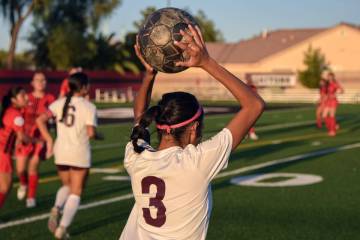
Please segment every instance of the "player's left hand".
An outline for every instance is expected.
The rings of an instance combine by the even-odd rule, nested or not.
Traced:
[[[187,60],[183,61],[176,62],[176,66],[195,67],[203,67],[209,62],[210,58],[200,29],[198,26],[193,26],[189,24],[187,31],[179,30],[183,38],[181,42],[175,41],[174,44],[184,51],[185,55],[189,56]]]

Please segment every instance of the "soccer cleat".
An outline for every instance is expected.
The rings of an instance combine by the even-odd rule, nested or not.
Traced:
[[[17,196],[18,200],[23,200],[25,198],[27,191],[27,186],[23,185],[20,185],[17,190]]]
[[[60,226],[56,228],[54,235],[56,239],[65,240],[70,239],[70,235],[67,232],[66,228],[61,226]]]
[[[258,140],[258,136],[253,132],[249,134],[250,139],[255,141]]]
[[[60,210],[56,207],[53,207],[51,210],[49,219],[48,220],[48,228],[50,232],[54,233],[58,227],[59,223],[60,214]]]
[[[26,199],[26,207],[28,208],[32,208],[36,207],[36,200],[33,198],[30,198]]]

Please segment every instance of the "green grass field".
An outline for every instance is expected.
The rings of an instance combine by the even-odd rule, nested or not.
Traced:
[[[341,127],[337,137],[333,138],[328,137],[325,130],[317,130],[314,125],[314,106],[266,111],[256,125],[260,140],[253,142],[246,139],[231,156],[228,167],[213,182],[214,205],[207,240],[230,239],[242,239],[257,240],[272,239],[276,240],[303,239],[359,239],[360,233],[359,221],[360,217],[359,201],[360,197],[360,122],[360,105],[341,105],[338,116]],[[69,231],[73,239],[117,239],[125,224],[134,200],[128,195],[131,191],[130,181],[105,181],[103,177],[127,175],[122,166],[124,148],[130,132],[130,123],[99,126],[107,140],[93,143],[93,167],[97,169],[108,169],[119,170],[119,173],[91,173],[81,204],[87,208],[79,211]],[[48,231],[46,215],[52,206],[56,191],[60,185],[52,160],[41,164],[41,182],[38,192],[38,207],[34,209],[26,209],[23,202],[17,201],[15,188],[0,213],[0,239],[27,239],[54,239]],[[287,173],[310,174],[322,177],[323,181],[308,185],[279,187],[261,187],[232,185],[229,180],[235,177],[269,173]],[[230,114],[206,117],[204,137],[209,137],[224,127],[231,117]],[[275,177],[260,182],[263,183],[276,183],[289,179],[285,177]],[[25,219],[32,220],[27,224]],[[93,203],[99,206],[89,205]],[[155,133],[153,139],[157,138]]]

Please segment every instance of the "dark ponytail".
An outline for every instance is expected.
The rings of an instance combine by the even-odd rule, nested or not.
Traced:
[[[71,91],[67,94],[66,93],[66,97],[65,104],[64,105],[61,119],[58,121],[63,122],[64,122],[65,119],[67,115],[68,107],[70,103],[71,99],[73,95],[73,91],[69,90]]]
[[[21,91],[24,91],[24,88],[19,86],[18,87],[14,87],[10,89],[9,89],[8,93],[4,96],[3,96],[1,105],[0,120],[0,128],[4,128],[4,124],[3,119],[5,115],[6,110],[12,105],[11,99],[16,97]]]
[[[159,114],[161,110],[159,106],[154,106],[150,108],[142,115],[140,122],[133,128],[130,139],[131,139],[134,149],[135,152],[140,153],[146,149],[142,146],[138,145],[138,140],[141,139],[149,143],[150,145],[150,134],[147,128],[155,119]]]
[[[60,118],[60,122],[64,122],[65,119],[67,115],[69,105],[71,101],[71,99],[76,92],[80,92],[82,88],[87,86],[90,83],[86,74],[82,72],[78,72],[80,73],[76,73],[69,76],[68,81],[70,91],[69,92],[66,96],[65,104],[64,105],[61,120]]]
[[[134,151],[138,153],[144,152],[144,147],[138,145],[137,140],[142,139],[150,144],[150,134],[147,128],[155,119],[156,124],[165,125],[172,125],[180,123],[190,119],[196,114],[200,107],[200,105],[194,95],[184,92],[173,92],[162,95],[162,98],[157,105],[150,108],[144,113],[138,125],[134,127],[130,138],[134,147]],[[172,129],[169,133],[165,130],[157,129],[158,137],[159,141],[161,141],[162,136],[168,134],[172,135],[174,139],[180,143],[183,135],[189,125],[184,125],[186,126]],[[199,142],[202,136],[203,120],[204,114],[203,113],[195,120],[199,123],[196,134]]]

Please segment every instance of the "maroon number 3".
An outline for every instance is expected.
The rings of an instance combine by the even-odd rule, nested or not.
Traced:
[[[155,185],[157,189],[155,197],[149,199],[149,206],[153,206],[157,208],[157,214],[156,218],[153,218],[150,213],[150,209],[148,208],[143,208],[143,216],[145,220],[146,223],[152,226],[159,227],[163,226],[165,224],[166,220],[166,214],[165,216],[166,209],[162,201],[164,199],[165,193],[165,182],[160,178],[158,178],[154,176],[150,176],[143,178],[141,182],[142,192],[144,194],[149,194],[151,185]]]

